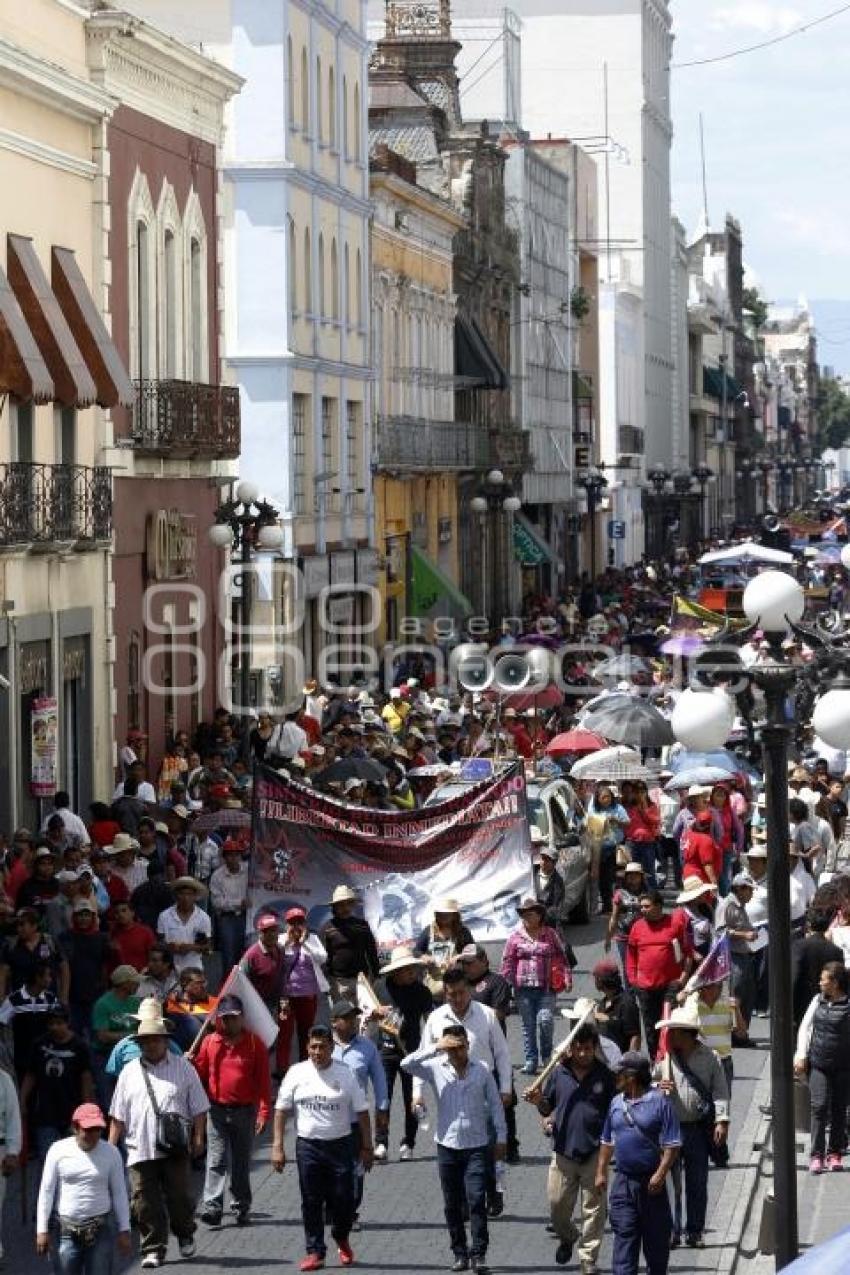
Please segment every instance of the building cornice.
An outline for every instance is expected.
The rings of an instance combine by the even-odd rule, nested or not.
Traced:
[[[71,153],[63,151],[27,136],[5,129],[0,129],[0,149],[24,156],[37,162],[92,181],[98,172],[96,164]]]
[[[392,173],[373,170],[370,174],[370,188],[376,192],[384,187],[395,196],[404,202],[423,211],[457,229],[463,229],[467,224],[467,220],[446,201],[419,186],[413,185]]]
[[[68,115],[88,123],[96,123],[110,117],[118,105],[117,99],[101,87],[82,79],[58,64],[48,61],[0,36],[0,86],[53,107]]]
[[[280,159],[265,161],[236,161],[223,165],[223,171],[227,177],[234,180],[245,179],[289,182],[307,192],[333,205],[364,216],[370,216],[373,210],[371,201],[357,196],[344,188],[333,184],[316,175],[299,168],[290,161]]]

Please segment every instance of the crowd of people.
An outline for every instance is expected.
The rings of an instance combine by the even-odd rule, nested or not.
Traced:
[[[386,693],[359,684],[327,689],[308,681],[298,710],[241,724],[222,709],[191,738],[178,730],[154,774],[140,731],[128,734],[116,790],[82,816],[59,791],[37,832],[20,827],[3,850],[0,901],[0,1205],[11,1174],[32,1163],[39,1183],[35,1243],[62,1271],[104,1275],[130,1246],[133,1219],[143,1268],[163,1264],[171,1232],[183,1259],[194,1255],[197,1223],[219,1228],[230,1205],[236,1226],[251,1225],[251,1166],[258,1138],[270,1127],[272,1167],[283,1172],[292,1127],[305,1240],[302,1271],[324,1266],[328,1225],[342,1265],[351,1265],[368,1171],[392,1158],[408,1162],[432,1125],[453,1270],[486,1272],[492,1222],[504,1209],[503,1166],[518,1163],[516,1070],[552,1148],[547,1188],[556,1262],[595,1275],[606,1219],[614,1232],[614,1275],[637,1273],[641,1246],[649,1275],[664,1275],[672,1247],[704,1245],[710,1166],[727,1164],[734,1048],[750,1048],[752,1018],[769,1013],[765,810],[757,754],[744,724],[722,778],[676,786],[679,746],[645,749],[638,779],[573,781],[572,834],[586,854],[605,957],[591,969],[597,994],[563,1010],[572,1024],[567,1048],[556,1048],[557,997],[570,993],[575,965],[558,845],[541,838],[497,968],[464,923],[457,899],[434,898],[429,923],[412,945],[382,948],[347,884],[328,897],[329,919],[313,934],[304,908],[249,910],[250,808],[254,769],[260,763],[347,804],[412,811],[470,757],[524,766],[530,775],[568,777],[578,756],[549,750],[554,736],[582,721],[586,699],[638,694],[668,716],[679,692],[674,661],[659,650],[670,630],[659,609],[687,567],[604,576],[561,603],[529,603],[531,634],[574,643],[563,676],[575,693],[518,709],[490,694],[439,685],[428,661],[402,667]],[[850,1088],[850,898],[847,758],[821,745],[800,721],[789,779],[789,862],[798,1076],[807,1076],[812,1098],[811,1172],[842,1169]],[[642,652],[629,686],[595,683],[584,641]],[[278,1031],[269,1051],[249,1003],[220,984],[237,966]],[[517,1013],[523,1057],[512,1059],[506,1026]],[[395,1088],[400,1089],[400,1128],[389,1136]],[[741,649],[745,664],[764,657],[754,638]],[[201,1200],[195,1200],[192,1166],[205,1173]]]

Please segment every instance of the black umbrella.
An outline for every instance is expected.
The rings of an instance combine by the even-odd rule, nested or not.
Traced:
[[[313,777],[315,784],[342,783],[351,778],[355,778],[365,783],[379,784],[385,782],[387,773],[386,768],[371,758],[349,757],[344,757],[338,759]]]
[[[585,728],[600,734],[610,741],[645,748],[657,747],[674,742],[674,736],[669,722],[658,710],[644,700],[634,697],[622,698],[617,696],[609,703],[603,702],[592,712],[585,717],[582,724]]]

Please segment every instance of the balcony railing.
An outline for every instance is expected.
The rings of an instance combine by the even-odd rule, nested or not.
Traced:
[[[632,426],[619,426],[619,450],[621,454],[630,455],[642,455],[644,451],[644,431]]]
[[[421,470],[473,470],[486,468],[490,462],[489,438],[486,429],[468,422],[422,420],[415,417],[379,417],[377,428],[377,463],[379,469]]]
[[[534,468],[531,447],[531,438],[528,432],[517,429],[509,429],[498,432],[494,431],[490,436],[490,457],[489,464],[498,468],[523,472],[527,472]]]
[[[206,384],[177,380],[144,380],[136,382],[136,402],[133,414],[132,446],[141,452],[185,458],[236,459],[240,453],[240,404],[238,387]]]
[[[112,492],[111,471],[107,468],[70,465],[53,465],[24,462],[11,462],[0,466],[0,546],[27,546],[49,549],[62,545],[82,549],[110,540],[112,532]]]

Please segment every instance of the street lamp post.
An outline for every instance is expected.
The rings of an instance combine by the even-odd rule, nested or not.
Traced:
[[[223,502],[215,512],[215,521],[208,531],[210,541],[219,548],[231,551],[231,560],[236,556],[240,566],[240,613],[239,672],[240,716],[248,717],[250,705],[251,650],[251,628],[253,597],[253,583],[250,569],[254,549],[272,551],[280,548],[283,542],[283,533],[278,523],[279,513],[270,503],[260,499],[259,490],[253,483],[243,480],[236,487],[235,496]]]
[[[725,726],[718,716],[716,699],[720,691],[706,692],[704,684],[746,680],[763,692],[765,714],[757,729],[762,746],[765,777],[769,908],[768,949],[771,1019],[771,1110],[773,1133],[776,1269],[781,1270],[796,1259],[798,1252],[798,1225],[793,1062],[794,1054],[787,764],[790,739],[794,728],[787,711],[788,699],[797,688],[811,692],[820,679],[828,679],[831,689],[815,704],[811,727],[830,746],[846,749],[850,744],[850,678],[843,675],[850,667],[850,630],[836,617],[818,621],[813,629],[801,624],[805,603],[804,590],[794,578],[780,571],[765,571],[751,581],[743,594],[743,608],[751,626],[735,635],[723,633],[715,644],[742,643],[758,628],[764,631],[770,652],[766,662],[745,668],[739,661],[732,668],[719,662],[719,653],[707,652],[704,669],[695,672],[703,690],[682,695],[671,722],[676,735],[691,748],[711,749],[720,745]],[[782,646],[790,628],[815,651],[811,664],[802,666],[792,664]],[[731,725],[733,710],[731,697],[723,696],[728,702],[727,724]],[[845,550],[845,564],[850,570],[850,552]]]
[[[769,504],[769,476],[775,467],[772,460],[764,459],[757,464],[761,472],[763,480],[763,513],[767,515]]]
[[[668,490],[672,475],[669,471],[662,467],[654,467],[648,471],[647,478],[652,487],[656,502],[656,509],[653,521],[652,551],[651,556],[660,557],[663,553],[664,529],[664,510],[663,499]]]
[[[480,518],[482,584],[481,588],[482,614],[489,615],[489,603],[490,591],[488,575],[491,567],[487,550],[489,534],[488,515],[503,512],[507,519],[508,558],[504,591],[496,594],[500,601],[497,610],[502,611],[501,601],[503,597],[511,614],[515,599],[514,579],[515,575],[513,556],[514,517],[522,506],[521,499],[512,492],[503,472],[494,468],[487,473],[483,488],[470,500],[469,507]]]
[[[693,475],[700,487],[701,512],[702,516],[702,528],[703,538],[706,534],[706,490],[707,484],[714,476],[714,472],[706,463],[701,463],[694,468]]]
[[[588,513],[590,521],[591,552],[590,575],[591,582],[595,581],[596,571],[596,513],[602,492],[608,487],[608,481],[601,469],[594,468],[581,472],[577,478],[578,483],[586,493]]]

